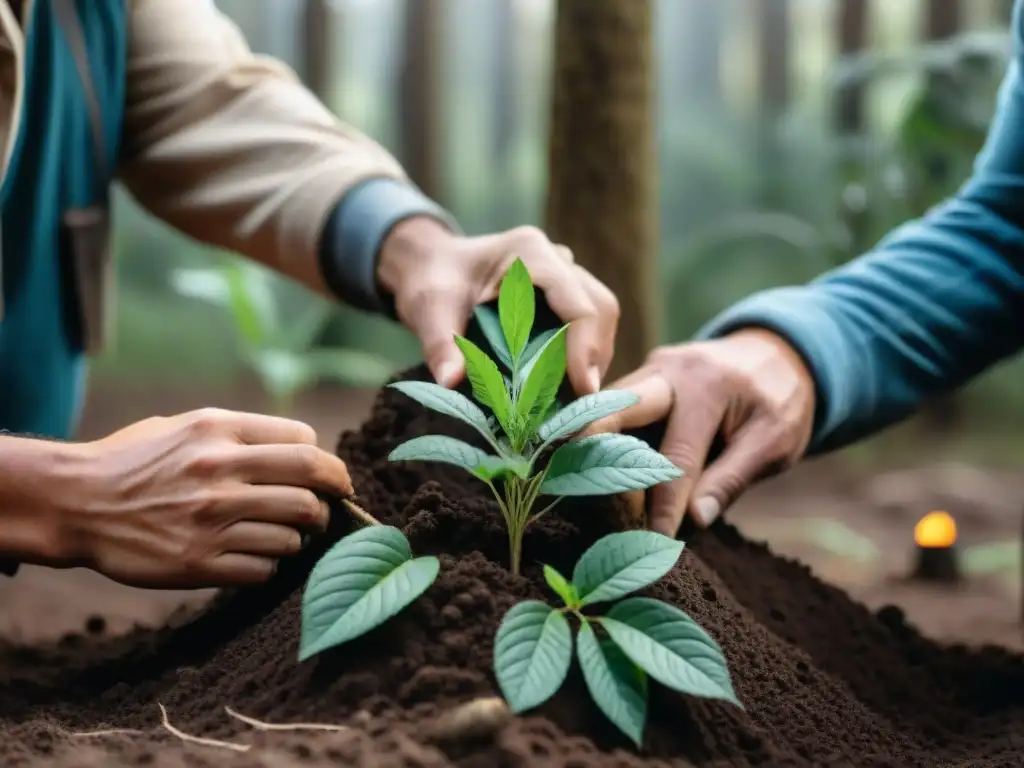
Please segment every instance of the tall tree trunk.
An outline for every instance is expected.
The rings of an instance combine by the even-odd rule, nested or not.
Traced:
[[[496,73],[494,89],[494,126],[492,148],[494,167],[503,173],[508,169],[511,145],[514,139],[518,109],[518,72],[516,52],[516,37],[517,21],[515,0],[496,0],[496,6],[493,16],[495,28],[495,53]]]
[[[790,0],[753,0],[756,7],[759,61],[758,78],[760,111],[758,116],[759,154],[761,174],[761,201],[764,208],[773,209],[786,194],[786,161],[778,136],[780,121],[789,107],[791,95]]]
[[[441,174],[439,153],[440,85],[442,4],[441,0],[405,0],[402,66],[399,79],[399,122],[402,139],[399,155],[408,174],[423,192],[434,199],[439,199],[441,191]]]
[[[620,375],[639,366],[657,339],[660,302],[653,275],[656,263],[656,190],[655,141],[653,117],[652,0],[559,0],[557,7],[552,115],[549,150],[549,173],[546,225],[552,239],[570,246],[578,262],[617,293],[622,312],[611,376]]]
[[[773,120],[784,114],[791,100],[790,0],[755,0],[758,20],[760,65],[759,70],[759,86],[762,117]]]
[[[953,37],[960,32],[963,20],[961,11],[960,0],[928,0],[924,32],[925,38],[930,41],[938,41]],[[924,406],[922,414],[925,427],[934,433],[951,434],[959,428],[964,418],[962,398],[958,392],[939,396]],[[948,174],[944,163],[936,162],[932,171],[936,176],[935,183],[941,183],[943,176]],[[940,82],[931,83],[928,87],[937,89],[945,86]],[[943,75],[933,75],[933,79],[940,80]]]
[[[305,0],[300,28],[302,39],[300,47],[304,58],[299,67],[306,85],[321,99],[326,102],[330,101],[331,74],[332,26],[332,13],[329,0]]]
[[[841,58],[853,57],[867,50],[870,23],[869,10],[869,0],[841,0],[837,22],[838,52]],[[835,93],[834,114],[834,128],[839,137],[859,136],[867,130],[865,106],[867,93],[863,83],[859,82],[842,87]],[[865,250],[873,245],[867,241],[868,224],[867,211],[863,209],[855,210],[843,207],[845,219],[855,251]],[[855,158],[849,167],[843,170],[843,176],[849,178],[854,176],[852,170],[860,165]]]

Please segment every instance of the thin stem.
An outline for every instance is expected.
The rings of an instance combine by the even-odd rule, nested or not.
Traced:
[[[346,506],[351,514],[359,521],[365,525],[370,526],[381,525],[381,523],[369,513],[353,502],[346,499],[342,499],[342,503]]]
[[[528,522],[528,525],[535,523],[560,502],[565,497],[557,497],[557,498],[531,517]]]

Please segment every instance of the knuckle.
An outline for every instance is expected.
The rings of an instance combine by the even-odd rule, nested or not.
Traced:
[[[523,225],[512,230],[510,234],[510,239],[518,246],[529,250],[550,247],[550,242],[547,236],[542,230],[535,226],[531,225]]]
[[[683,469],[688,472],[692,472],[697,470],[699,461],[697,450],[691,445],[687,443],[670,443],[662,446],[661,452],[663,456],[678,467]],[[666,487],[665,494],[672,493],[672,490]]]
[[[308,424],[301,422],[295,422],[295,441],[300,444],[318,445],[318,435],[315,429]]]
[[[187,414],[187,424],[191,432],[197,436],[205,437],[222,432],[229,418],[227,410],[211,407],[206,407]]]
[[[309,527],[322,528],[326,527],[328,514],[324,504],[313,491],[302,489],[297,499],[297,519],[301,525]]]
[[[306,478],[312,478],[318,475],[321,467],[321,451],[316,445],[306,444],[295,445],[295,459],[297,471]]]
[[[190,476],[206,480],[221,478],[228,472],[228,463],[223,452],[217,451],[205,450],[194,453],[187,463],[187,472]]]

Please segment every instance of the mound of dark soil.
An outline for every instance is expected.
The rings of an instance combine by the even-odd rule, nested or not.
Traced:
[[[1019,766],[1024,745],[1024,659],[995,649],[978,652],[938,646],[921,638],[894,608],[873,615],[796,564],[776,557],[723,523],[692,537],[677,569],[648,593],[687,610],[722,644],[746,710],[681,696],[654,685],[644,750],[638,755],[591,704],[575,668],[562,691],[544,707],[488,736],[444,742],[430,737],[437,720],[454,706],[497,691],[490,669],[493,633],[504,612],[521,598],[551,599],[535,564],[519,579],[508,574],[506,537],[497,510],[476,481],[446,467],[387,463],[389,449],[415,434],[446,432],[469,438],[448,420],[430,414],[395,392],[384,391],[364,428],[342,437],[338,453],[349,462],[363,504],[382,520],[405,530],[417,553],[441,555],[442,575],[426,595],[388,625],[306,664],[296,664],[301,587],[327,541],[283,567],[271,585],[222,596],[198,618],[182,619],[177,626],[109,642],[87,634],[43,650],[0,648],[0,763],[7,768],[26,766],[445,766],[586,768],[590,766]],[[525,563],[548,562],[568,573],[578,555],[606,529],[611,500],[567,501],[526,536]],[[271,722],[313,721],[348,725],[346,733],[258,733],[228,717],[223,707]],[[188,733],[255,745],[245,754],[182,743],[160,728],[159,702],[166,705],[172,723]],[[71,732],[132,728],[143,733],[82,736]],[[348,518],[339,511],[335,537],[349,529]]]

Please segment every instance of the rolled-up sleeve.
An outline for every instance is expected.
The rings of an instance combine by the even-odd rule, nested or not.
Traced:
[[[253,54],[238,28],[208,0],[136,0],[129,4],[130,18],[125,126],[119,175],[133,196],[154,215],[195,239],[251,257],[315,289],[331,291],[365,308],[377,309],[374,263],[382,240],[400,219],[426,214],[454,226],[446,212],[415,189],[394,157],[377,143],[337,119],[281,62]]]
[[[1021,27],[1024,5],[1019,0],[1014,9],[1014,55],[998,98],[998,109],[971,178],[952,199],[889,235],[871,252],[805,286],[780,288],[752,296],[711,321],[698,335],[702,338],[719,337],[746,326],[766,327],[786,338],[805,358],[817,381],[818,403],[811,453],[840,447],[898,421],[928,399],[951,390],[1021,348],[1024,337],[1024,89]]]

